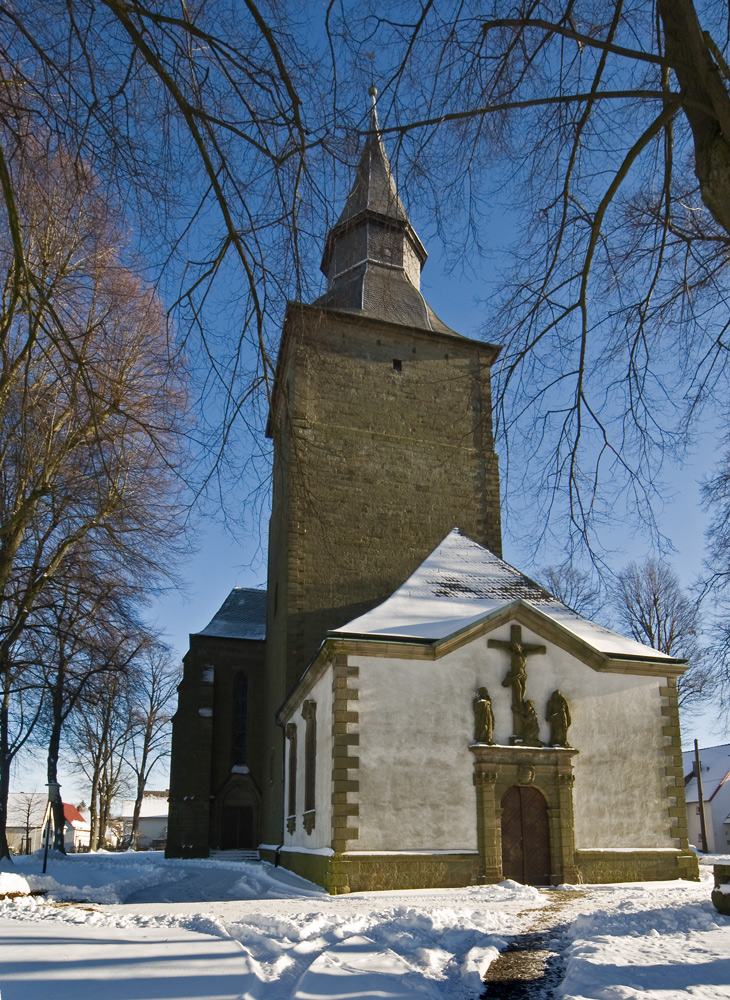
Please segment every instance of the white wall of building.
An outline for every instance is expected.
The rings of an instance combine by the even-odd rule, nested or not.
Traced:
[[[472,850],[476,848],[476,813],[472,755],[468,748],[473,736],[472,700],[478,687],[489,687],[495,718],[495,741],[507,745],[512,732],[511,691],[501,685],[510,665],[509,654],[487,646],[488,638],[510,641],[509,623],[435,661],[352,656],[350,662],[360,667],[360,808],[358,850]],[[546,645],[547,653],[530,655],[527,664],[527,698],[534,700],[539,719],[544,720],[548,697],[558,687],[570,703],[573,721],[568,738],[580,752],[574,758],[576,780],[574,789],[576,848],[650,848],[674,846],[669,834],[664,772],[666,766],[659,687],[666,679],[597,672],[523,626],[523,642]],[[549,740],[549,725],[543,721],[541,739]]]

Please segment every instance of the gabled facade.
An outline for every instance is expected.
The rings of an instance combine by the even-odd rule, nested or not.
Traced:
[[[8,817],[7,834],[10,850],[16,854],[31,854],[43,847],[47,814],[48,798],[46,792],[10,792],[8,799]],[[64,846],[67,853],[73,853],[88,850],[90,841],[90,826],[83,814],[72,804],[64,802]]]
[[[676,679],[686,664],[587,622],[483,547],[454,530],[402,586],[378,608],[332,632],[279,714],[279,722],[299,749],[287,759],[287,802],[289,807],[282,862],[334,891],[497,882],[506,877],[541,884],[696,876],[696,858],[688,851],[686,821],[680,808],[683,782],[677,727]],[[305,789],[308,772],[315,777],[314,811],[306,812]],[[316,753],[307,750],[307,730],[316,717]],[[537,726],[523,726],[523,710]]]

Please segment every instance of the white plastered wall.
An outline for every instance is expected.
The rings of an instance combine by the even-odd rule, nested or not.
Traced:
[[[511,691],[501,683],[510,666],[509,653],[486,646],[489,638],[510,641],[509,623],[435,661],[351,656],[350,663],[360,667],[360,806],[358,850],[476,850],[476,799],[472,781],[473,757],[468,747],[473,738],[472,698],[479,687],[489,688],[495,719],[495,742],[507,745],[512,732]],[[523,642],[546,645],[547,653],[530,655],[527,664],[527,698],[534,700],[539,719],[544,720],[548,697],[558,687],[570,703],[573,721],[569,736],[572,745],[580,751],[574,758],[575,776],[574,796],[576,848],[671,848],[664,775],[665,762],[659,687],[666,680],[623,674],[599,673],[523,626]],[[549,740],[549,726],[542,721],[541,739]]]
[[[305,742],[306,722],[302,716],[301,703],[289,720],[297,726],[297,757],[296,826],[293,834],[289,834],[285,827],[284,845],[312,849],[327,848],[331,846],[332,809],[331,800],[332,758],[331,743],[332,721],[332,670],[331,665],[302,701],[311,700],[316,703],[317,746],[316,757],[315,800],[315,826],[310,835],[305,831],[303,823],[305,767]],[[285,756],[286,765],[284,802],[288,804],[289,772],[288,741]]]

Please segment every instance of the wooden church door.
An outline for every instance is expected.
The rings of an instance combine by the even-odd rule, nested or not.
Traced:
[[[541,792],[534,787],[512,786],[505,792],[501,802],[502,813],[501,828],[503,877],[531,885],[549,885],[551,868],[549,827],[547,803]]]
[[[250,806],[242,805],[225,805],[223,809],[223,818],[222,841],[221,846],[223,850],[242,849],[250,849],[255,847],[254,838],[254,811]]]

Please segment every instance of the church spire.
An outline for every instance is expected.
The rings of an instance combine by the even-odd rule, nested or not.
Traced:
[[[426,260],[426,252],[412,228],[406,212],[399,197],[379,128],[376,101],[377,90],[373,85],[369,91],[371,103],[367,136],[356,171],[354,182],[344,208],[336,224],[330,232],[328,239],[328,247],[341,233],[341,227],[353,223],[365,212],[373,213],[383,221],[390,221],[400,228],[405,225],[411,230],[410,235],[420,252],[421,264]]]
[[[420,275],[427,253],[411,224],[409,217],[399,197],[380,131],[376,106],[377,90],[373,85],[369,90],[371,101],[368,132],[356,170],[353,184],[342,212],[327,237],[321,268],[327,279],[327,292],[317,300],[316,304],[349,311],[358,311],[375,318],[452,333],[434,314],[420,293]]]

